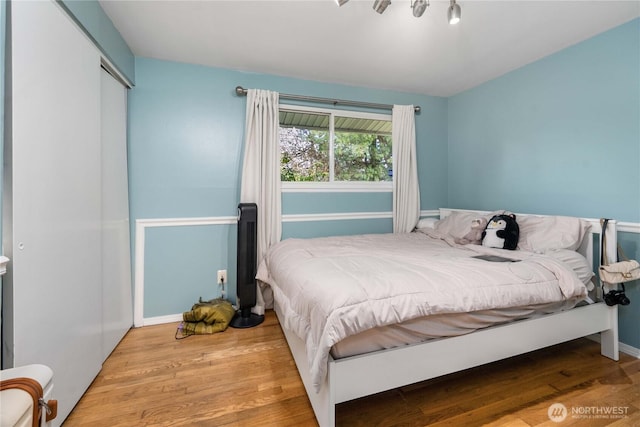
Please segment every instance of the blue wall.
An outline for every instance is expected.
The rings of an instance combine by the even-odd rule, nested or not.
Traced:
[[[130,192],[132,223],[139,219],[212,217],[236,216],[241,169],[246,99],[235,95],[234,87],[263,88],[281,92],[333,98],[354,99],[375,103],[420,105],[423,111],[415,118],[420,172],[422,210],[433,209],[446,205],[447,147],[447,102],[444,98],[322,83],[142,58],[136,58],[136,86],[129,95],[129,140]],[[145,318],[178,313],[187,310],[198,297],[210,298],[220,295],[216,284],[216,269],[227,269],[229,277],[229,296],[235,296],[235,225],[204,225],[193,227],[147,229],[145,260]],[[283,193],[283,214],[341,213],[346,212],[392,212],[392,193]],[[391,219],[369,219],[345,221],[288,222],[283,224],[283,237],[298,236],[303,237],[333,234],[349,234],[391,231]],[[214,237],[202,239],[200,233],[207,233]]]
[[[498,209],[545,214],[561,214],[595,218],[608,217],[628,222],[640,223],[640,18],[630,22],[451,98],[448,105],[448,147],[449,151],[448,194],[449,207],[492,210]],[[633,304],[620,310],[622,342],[640,349],[640,283],[627,286]],[[621,233],[619,238],[628,256],[640,260],[640,233]]]
[[[640,85],[640,20],[636,20],[607,32],[449,99],[448,121],[449,137],[449,158],[448,191],[450,207],[491,209],[499,207],[521,212],[561,214],[600,218],[606,216],[625,221],[640,222]]]

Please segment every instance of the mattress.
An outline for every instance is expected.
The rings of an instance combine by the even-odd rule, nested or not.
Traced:
[[[530,306],[476,311],[468,313],[456,313],[433,315],[396,324],[373,328],[348,337],[337,343],[332,348],[330,354],[334,359],[338,359],[372,352],[387,349],[424,342],[429,340],[462,335],[482,329],[507,323],[514,321],[534,318],[557,312],[571,309],[583,301],[579,297],[568,300]]]

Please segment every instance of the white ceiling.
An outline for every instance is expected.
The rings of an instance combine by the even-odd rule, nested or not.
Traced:
[[[335,83],[395,90],[440,96],[451,96],[640,16],[640,1],[552,1],[496,1],[460,0],[463,18],[457,26],[449,26],[446,18],[449,1],[431,0],[431,5],[420,19],[413,17],[409,0],[394,0],[382,16],[372,10],[373,0],[352,0],[339,8],[333,0],[261,0],[207,1],[101,0],[100,3],[136,56],[167,60]]]

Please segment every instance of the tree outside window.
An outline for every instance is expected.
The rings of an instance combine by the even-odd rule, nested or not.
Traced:
[[[281,178],[283,182],[383,182],[392,180],[392,158],[391,117],[384,115],[325,110],[330,112],[323,112],[288,109],[280,109]]]

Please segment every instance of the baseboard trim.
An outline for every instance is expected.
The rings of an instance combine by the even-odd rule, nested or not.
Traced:
[[[619,351],[636,358],[640,359],[640,349],[634,347],[624,343],[619,342]],[[590,335],[585,337],[596,342],[600,343],[600,334],[593,334],[595,335]]]
[[[636,358],[640,359],[640,349],[631,346],[620,342],[619,345],[619,350],[627,354]]]
[[[171,323],[180,322],[183,320],[183,316],[181,312],[180,314],[176,314],[146,318],[142,319],[142,324],[135,327],[144,326],[151,326],[155,325]]]

